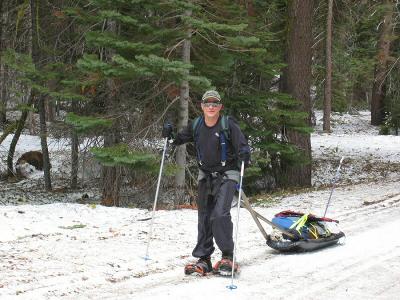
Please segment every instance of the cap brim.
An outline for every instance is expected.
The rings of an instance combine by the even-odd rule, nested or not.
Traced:
[[[220,103],[221,101],[220,99],[213,97],[209,97],[207,98],[206,98],[202,100],[202,103],[212,102],[216,103],[214,102]]]

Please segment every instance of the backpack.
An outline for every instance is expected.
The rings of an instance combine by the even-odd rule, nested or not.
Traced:
[[[221,125],[221,130],[219,134],[220,143],[221,147],[221,165],[224,166],[226,165],[227,155],[227,143],[230,139],[229,120],[229,116],[222,115],[219,121]],[[200,152],[200,148],[198,144],[199,135],[199,131],[200,127],[204,124],[204,116],[199,116],[193,121],[192,126],[193,139],[195,144],[197,155],[198,164],[202,165],[202,156]]]
[[[333,228],[332,224],[338,223],[338,221],[332,219],[320,217],[311,214],[307,214],[290,211],[284,211],[275,215],[275,216],[272,220],[273,223],[278,225],[283,228],[293,232],[297,234],[300,238],[308,240],[309,239],[317,239],[329,237],[333,232]]]

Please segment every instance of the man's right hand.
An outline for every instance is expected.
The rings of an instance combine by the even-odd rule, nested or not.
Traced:
[[[173,127],[171,123],[167,121],[166,123],[165,121],[162,131],[162,137],[165,138],[172,139],[173,137]]]

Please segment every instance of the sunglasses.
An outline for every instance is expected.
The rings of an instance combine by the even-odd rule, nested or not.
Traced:
[[[205,102],[207,103],[203,103],[203,106],[207,108],[209,108],[213,107],[213,108],[221,106],[222,104],[214,102]]]

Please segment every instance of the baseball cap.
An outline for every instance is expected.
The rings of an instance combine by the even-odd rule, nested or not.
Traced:
[[[221,97],[219,93],[217,91],[213,90],[209,90],[205,92],[202,97],[202,103],[205,103],[212,99],[215,101],[213,102],[221,102]]]

